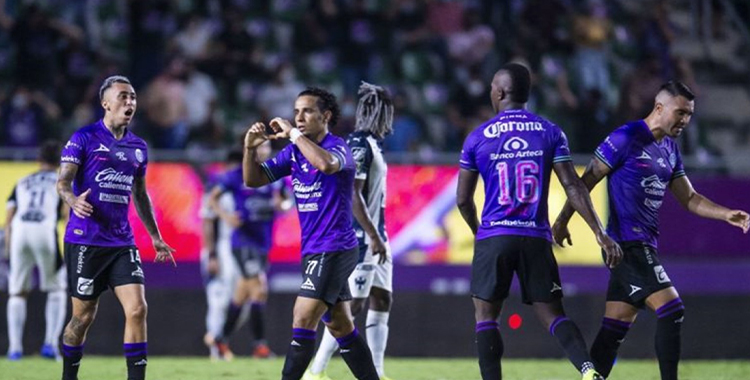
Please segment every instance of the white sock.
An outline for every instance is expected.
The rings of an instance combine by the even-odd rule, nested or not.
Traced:
[[[366,324],[366,336],[368,345],[371,350],[374,364],[376,368],[377,372],[380,377],[384,376],[384,355],[387,343],[389,327],[388,328],[389,312],[382,312],[369,310],[367,315]]]
[[[320,345],[316,353],[314,360],[310,369],[311,373],[318,374],[324,372],[332,356],[339,347],[338,343],[334,337],[330,333],[326,327],[323,334]]]
[[[11,296],[8,301],[7,306],[8,333],[9,343],[8,352],[22,352],[22,343],[23,333],[26,317],[27,302],[25,298],[18,296]]]
[[[46,320],[46,329],[45,344],[51,345],[57,352],[60,336],[64,323],[67,309],[66,298],[66,292],[62,290],[50,292],[47,295],[45,314]]]

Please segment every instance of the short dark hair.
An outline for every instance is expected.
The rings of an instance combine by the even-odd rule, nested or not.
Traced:
[[[663,84],[660,88],[659,92],[665,91],[673,97],[682,96],[688,100],[692,102],[695,98],[694,94],[687,85],[682,82],[673,80]]]
[[[114,75],[106,78],[100,87],[99,92],[99,96],[100,102],[103,98],[104,92],[114,84],[117,83],[131,84],[130,80],[126,77],[121,75]]]
[[[511,91],[509,92],[510,100],[516,103],[527,103],[529,98],[531,85],[530,72],[526,66],[518,63],[508,63],[503,66],[500,71],[506,72],[510,78],[511,82]]]
[[[302,96],[313,96],[317,97],[317,105],[321,112],[330,111],[331,113],[331,117],[328,124],[329,127],[333,127],[337,124],[340,114],[340,110],[336,96],[332,93],[324,89],[316,87],[309,87],[298,94],[298,98]]]
[[[61,145],[59,141],[55,140],[47,140],[42,143],[39,149],[39,160],[43,163],[54,165],[58,165],[60,161]]]

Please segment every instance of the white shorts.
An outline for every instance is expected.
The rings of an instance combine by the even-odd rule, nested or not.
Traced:
[[[10,295],[17,295],[21,293],[30,291],[32,287],[32,273],[35,265],[38,269],[40,281],[39,287],[41,291],[48,292],[66,289],[66,276],[56,234],[47,232],[41,234],[38,227],[14,227],[11,235],[10,248],[10,269],[8,289]]]
[[[368,298],[371,288],[375,287],[383,289],[392,293],[392,286],[393,266],[392,257],[390,254],[390,247],[386,242],[386,247],[388,252],[387,261],[383,264],[378,264],[377,261],[373,262],[365,262],[357,265],[349,278],[349,287],[353,298]],[[372,257],[371,251],[364,257]],[[368,251],[371,249],[368,246]]]

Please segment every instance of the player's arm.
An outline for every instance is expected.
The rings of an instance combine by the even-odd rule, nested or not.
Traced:
[[[139,217],[143,223],[152,240],[155,249],[157,254],[154,262],[164,262],[171,261],[175,267],[176,263],[172,254],[175,250],[169,246],[164,242],[155,219],[152,203],[147,191],[145,174],[142,176],[136,176],[134,180],[133,193],[133,201]]]
[[[234,228],[240,227],[241,223],[240,219],[235,213],[225,210],[219,203],[219,199],[224,192],[223,187],[218,185],[213,187],[208,196],[208,202],[209,206],[215,215],[216,215],[228,224]]]
[[[579,178],[571,161],[555,162],[553,167],[558,178],[566,193],[567,199],[566,203],[581,215],[595,235],[598,243],[605,251],[606,255],[605,260],[606,265],[610,267],[614,267],[620,263],[623,254],[618,244],[607,235],[598,216],[595,211],[589,194],[590,189],[594,187],[598,181],[594,182],[593,176],[590,177],[591,188]],[[567,237],[569,244],[571,243],[569,234]]]
[[[341,159],[335,154],[333,154],[302,134],[299,130],[293,127],[291,123],[287,120],[276,117],[269,123],[275,133],[273,139],[284,138],[289,138],[294,143],[309,162],[317,169],[325,174],[329,175],[339,171],[342,164]]]
[[[599,158],[595,157],[589,163],[580,179],[585,187],[587,193],[591,191],[598,183],[610,173],[611,169],[603,162]],[[553,226],[553,234],[557,243],[563,246],[563,241],[567,238],[569,244],[571,243],[569,234],[559,238],[555,232],[560,229],[567,231],[567,224],[572,216],[577,210],[571,202],[570,195],[565,203]],[[555,171],[562,184],[562,179],[558,170],[557,164],[554,165]],[[573,174],[578,177],[574,170]],[[568,162],[571,167],[574,165]]]
[[[86,201],[86,197],[92,192],[88,189],[79,195],[75,195],[72,188],[72,183],[77,173],[78,168],[77,164],[63,162],[60,167],[60,170],[56,186],[57,191],[62,199],[71,209],[76,216],[80,218],[90,217],[93,211],[93,206]]]
[[[265,124],[257,122],[251,126],[246,133],[244,143],[244,151],[242,165],[243,177],[243,181],[246,186],[256,188],[267,184],[271,181],[262,168],[257,156],[257,148],[268,139],[265,132]]]
[[[367,210],[365,200],[363,196],[363,191],[365,183],[365,180],[361,179],[355,179],[354,186],[353,202],[352,205],[354,217],[370,239],[371,248],[373,255],[379,255],[378,263],[381,264],[385,263],[387,259],[385,243],[384,243]]]
[[[476,235],[478,230],[479,224],[477,213],[476,205],[474,201],[474,195],[478,181],[479,174],[477,172],[461,168],[459,172],[459,176],[457,188],[457,206],[462,216],[474,235]]]
[[[672,180],[669,185],[670,190],[681,205],[690,212],[705,218],[722,220],[732,225],[741,228],[745,234],[750,227],[750,217],[747,212],[740,210],[732,210],[713,202],[695,190],[692,185],[687,176],[683,175]]]
[[[15,215],[17,210],[16,199],[15,197],[16,193],[15,187],[8,201],[6,209],[5,230],[5,255],[9,257],[10,253],[10,242],[12,230],[12,221]]]

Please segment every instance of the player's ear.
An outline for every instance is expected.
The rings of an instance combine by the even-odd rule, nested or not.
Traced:
[[[104,100],[102,100],[101,103],[101,105],[103,109],[108,111],[109,109],[109,105],[108,101]]]
[[[332,113],[330,110],[325,110],[327,111],[323,112],[323,118],[324,124],[326,124],[327,125],[331,119]]]

